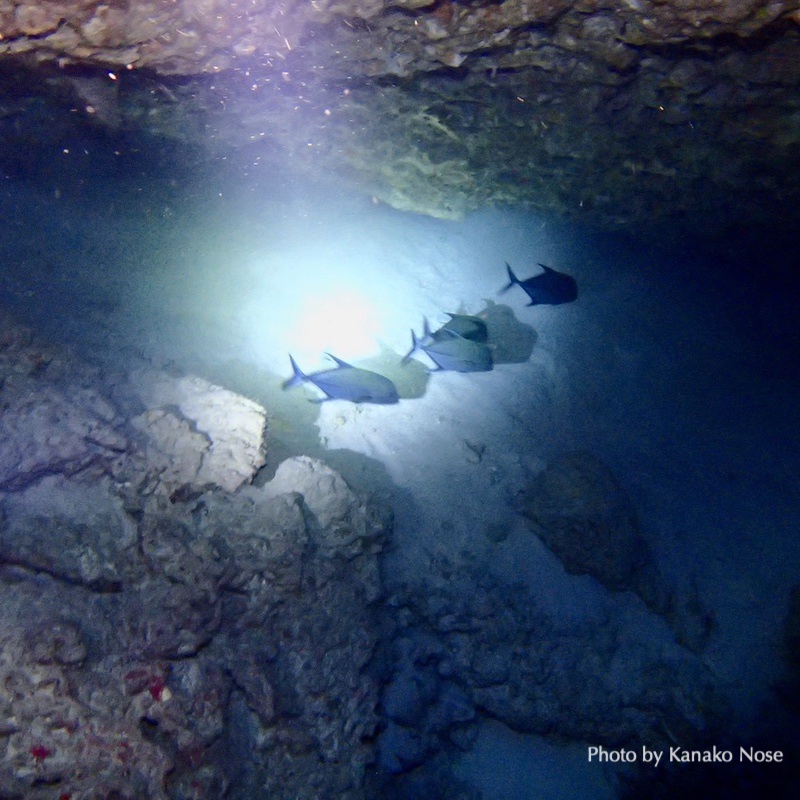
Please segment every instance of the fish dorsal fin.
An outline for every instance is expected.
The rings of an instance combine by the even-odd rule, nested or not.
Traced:
[[[541,263],[538,263],[538,266],[542,267],[546,272],[554,272],[555,270]]]
[[[329,352],[325,354],[329,357],[329,358],[333,360],[339,368],[354,368],[350,364],[338,358]]]

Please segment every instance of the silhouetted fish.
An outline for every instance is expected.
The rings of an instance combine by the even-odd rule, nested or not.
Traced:
[[[312,383],[325,393],[326,397],[314,402],[322,402],[333,399],[346,400],[355,403],[363,403],[390,404],[398,402],[399,398],[394,382],[384,376],[374,372],[354,367],[328,353],[327,355],[337,364],[336,368],[306,375],[300,369],[290,354],[290,360],[294,375],[282,384],[284,389],[295,387],[306,381]]]
[[[436,370],[463,372],[491,371],[493,367],[491,352],[487,344],[463,337],[454,332],[446,330],[447,325],[440,329],[435,334],[431,333],[427,319],[424,319],[423,339],[418,339],[414,331],[411,331],[412,341],[412,348],[401,361],[405,364],[417,352],[421,350],[436,364]]]
[[[545,304],[554,305],[571,302],[577,299],[578,291],[575,279],[568,275],[554,270],[540,263],[539,265],[545,271],[537,275],[521,281],[517,278],[509,264],[506,263],[509,278],[509,282],[500,292],[506,291],[516,284],[520,286],[528,295],[530,299],[529,305]]]
[[[484,320],[477,316],[447,313],[451,320],[430,335],[437,341],[451,337],[452,334],[477,342],[487,342],[488,338],[487,326]]]

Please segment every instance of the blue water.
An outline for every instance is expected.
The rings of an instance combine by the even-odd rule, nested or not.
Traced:
[[[391,588],[408,577],[424,531],[439,533],[445,515],[450,519],[440,547],[456,551],[469,536],[475,510],[490,505],[497,519],[514,520],[512,497],[523,478],[561,452],[579,448],[601,455],[631,496],[660,569],[673,588],[696,591],[716,622],[702,661],[717,677],[744,735],[770,730],[774,702],[769,687],[781,674],[782,627],[800,562],[799,407],[796,256],[757,240],[740,242],[736,252],[705,251],[675,230],[639,238],[632,232],[611,234],[521,211],[485,210],[455,223],[395,211],[364,196],[284,174],[243,181],[220,165],[149,174],[146,158],[125,171],[106,153],[88,182],[53,170],[7,175],[0,186],[4,234],[0,242],[0,303],[52,340],[70,345],[82,357],[114,370],[140,362],[198,374],[252,396],[294,426],[290,435],[278,425],[267,445],[274,453],[310,452],[325,457],[326,411],[279,391],[292,349],[318,369],[326,349],[354,359],[407,350],[409,329],[444,311],[478,312],[485,298],[505,305],[538,336],[531,361],[473,378],[433,376],[425,397],[382,411],[372,444],[364,433],[355,446],[371,453],[403,490],[381,487],[397,505],[396,549],[387,558],[386,581]],[[582,741],[563,748],[490,725],[459,769],[490,800],[610,796],[612,777],[581,763]],[[584,619],[601,610],[629,620],[629,635],[651,646],[669,633],[633,602],[606,597],[589,580],[569,577],[515,521],[512,535],[492,549],[486,571],[533,588],[549,612]],[[454,420],[485,443],[500,470],[459,514],[443,501],[470,469],[448,457],[434,428]],[[577,277],[579,301],[563,307],[527,309],[521,291],[499,296],[506,260],[522,275],[543,261]],[[353,300],[369,329],[360,340],[341,337],[340,306]],[[358,471],[337,446],[336,465],[355,486],[375,479]],[[527,780],[525,769],[546,762],[555,773]],[[309,338],[311,322],[330,311],[324,325]]]

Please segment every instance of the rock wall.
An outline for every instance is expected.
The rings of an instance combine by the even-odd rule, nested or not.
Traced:
[[[3,440],[0,503],[0,665],[0,795],[5,798],[207,798],[211,797],[364,798],[365,768],[374,758],[370,740],[377,727],[378,684],[365,670],[378,640],[375,599],[381,594],[377,560],[388,533],[389,517],[365,506],[334,471],[306,457],[283,462],[272,482],[257,488],[250,482],[263,461],[264,410],[253,402],[194,377],[177,378],[145,369],[132,381],[146,410],[135,416],[121,412],[105,395],[100,373],[57,349],[43,347],[28,330],[2,319]]]
[[[530,587],[503,585],[480,570],[449,564],[425,577],[425,584],[410,585],[390,598],[399,625],[391,645],[393,670],[383,701],[388,721],[380,740],[381,765],[388,771],[400,773],[423,764],[442,749],[468,750],[475,732],[471,723],[482,716],[498,720],[515,730],[569,740],[590,742],[612,748],[623,746],[665,748],[678,740],[693,748],[728,736],[723,727],[730,711],[711,671],[701,660],[677,645],[646,643],[628,631],[622,618],[564,620],[544,610]]]
[[[670,45],[691,40],[706,40],[722,35],[751,36],[781,18],[800,21],[798,0],[739,0],[723,3],[707,0],[691,3],[674,0],[590,4],[567,0],[512,0],[460,3],[443,0],[291,0],[278,4],[265,0],[242,4],[222,0],[112,4],[86,0],[50,0],[34,2],[4,0],[0,5],[0,54],[31,53],[37,59],[155,69],[159,73],[193,74],[228,70],[250,57],[280,61],[298,54],[316,61],[317,67],[355,74],[404,76],[445,66],[460,67],[471,57],[481,59],[492,52],[499,68],[535,63],[538,40],[555,30],[552,43],[627,67],[638,57],[628,46]],[[347,64],[335,68],[343,53]]]
[[[332,175],[396,207],[451,218],[486,205],[511,205],[562,214],[595,225],[641,230],[661,221],[724,237],[745,224],[785,229],[797,223],[800,189],[795,166],[800,145],[800,49],[798,0],[683,3],[677,0],[599,4],[557,0],[454,3],[447,0],[251,3],[208,2],[101,4],[84,0],[0,4],[0,57],[6,63],[36,65],[42,91],[105,130],[139,130],[199,145],[212,155],[241,153],[241,169],[252,175],[253,165],[288,164],[316,175]],[[41,110],[21,102],[16,86],[5,107],[24,107],[35,127]]]

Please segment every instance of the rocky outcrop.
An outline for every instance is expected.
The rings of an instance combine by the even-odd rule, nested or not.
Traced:
[[[738,0],[734,2],[619,2],[597,8],[569,0],[509,0],[464,4],[441,0],[358,0],[272,3],[265,0],[241,6],[218,0],[205,3],[177,2],[110,4],[87,0],[50,0],[46,2],[7,1],[0,4],[0,54],[30,53],[40,60],[58,59],[62,63],[92,63],[132,69],[147,68],[162,73],[193,74],[224,71],[245,64],[248,59],[282,62],[300,55],[316,62],[317,69],[335,69],[336,51],[346,54],[346,71],[351,75],[408,75],[442,67],[461,67],[468,59],[496,51],[498,67],[516,67],[537,62],[535,42],[550,25],[557,29],[555,45],[581,51],[628,68],[637,58],[628,46],[673,44],[690,40],[705,40],[725,34],[748,37],[782,17],[798,20],[800,5],[796,0]]]
[[[561,561],[568,572],[575,574],[591,574],[605,586],[614,591],[634,588],[647,567],[652,564],[652,556],[641,532],[633,505],[606,465],[589,453],[580,452],[566,455],[553,460],[531,483],[524,499],[524,513],[535,527],[536,533]]]
[[[127,406],[151,405],[144,413],[130,415],[105,398],[101,373],[59,349],[43,347],[27,330],[4,319],[2,362],[5,435],[0,515],[0,667],[0,794],[7,798],[116,797],[131,800],[214,797],[365,798],[365,766],[374,759],[371,739],[377,727],[378,685],[365,671],[377,643],[376,600],[381,593],[377,559],[388,534],[390,517],[364,504],[335,471],[306,457],[283,462],[271,484],[249,485],[263,458],[264,411],[256,404],[200,379],[144,370],[136,373]]]
[[[41,94],[55,97],[65,110],[60,125],[74,125],[76,110],[87,122],[115,132],[137,130],[200,146],[211,156],[241,154],[241,172],[252,175],[251,165],[286,165],[316,175],[331,175],[395,207],[453,219],[486,205],[507,205],[557,213],[595,225],[639,229],[671,221],[707,234],[712,220],[723,239],[743,223],[788,230],[796,221],[800,188],[794,167],[800,142],[798,0],[683,3],[678,0],[622,2],[601,6],[564,0],[457,3],[444,0],[255,3],[242,7],[215,0],[208,2],[101,4],[84,0],[53,0],[47,3],[0,3],[0,60],[38,66],[38,100],[26,102],[15,85],[3,107],[28,114],[36,131],[54,113],[41,106]],[[30,87],[30,78],[10,81]]]
[[[147,410],[132,420],[133,427],[145,436],[144,480],[156,482],[167,494],[201,492],[205,487],[216,486],[232,492],[251,480],[256,471],[264,464],[264,435],[267,423],[265,411],[257,403],[195,376],[172,377],[153,371],[143,371],[131,376],[131,382]]]
[[[195,376],[172,377],[158,370],[140,370],[129,377],[131,395],[147,410],[129,420],[103,393],[101,371],[37,340],[30,330],[4,315],[0,320],[0,384],[3,394],[3,413],[0,417],[0,491],[20,491],[49,475],[111,475],[136,485],[136,491],[181,496],[218,486],[231,492],[250,481],[264,462],[265,411],[258,404]]]
[[[0,722],[0,783],[9,796],[50,797],[56,787],[61,794],[147,798],[206,796],[234,786],[234,797],[256,792],[275,797],[361,797],[364,766],[372,758],[366,739],[376,726],[377,686],[362,672],[377,640],[369,601],[378,595],[376,556],[386,531],[378,518],[370,517],[352,495],[328,497],[332,506],[362,520],[360,530],[339,550],[331,542],[343,532],[315,524],[326,510],[317,506],[314,523],[301,493],[248,489],[242,497],[215,490],[206,494],[200,508],[149,498],[132,513],[129,500],[118,497],[110,480],[92,490],[63,478],[49,478],[36,489],[4,498],[0,588],[5,615],[0,630],[0,666],[7,692]],[[247,739],[251,757],[230,763],[221,754],[238,737]],[[228,729],[233,714],[239,731]],[[317,464],[326,481],[333,475]]]
[[[463,565],[448,564],[439,575],[428,575],[425,585],[407,586],[389,599],[397,611],[398,628],[392,646],[393,673],[383,700],[388,722],[378,746],[383,769],[399,773],[422,764],[441,749],[469,749],[472,721],[480,716],[496,719],[518,731],[601,744],[609,748],[628,746],[666,747],[676,740],[691,746],[715,740],[729,711],[712,673],[696,656],[679,646],[630,636],[620,619],[560,619],[543,609],[531,587],[508,586]]]
[[[670,588],[658,569],[642,531],[633,504],[606,464],[588,452],[574,452],[555,458],[531,482],[521,501],[521,509],[535,533],[560,560],[568,573],[579,575],[590,575],[611,591],[634,591],[656,613],[663,615],[671,624],[680,643],[694,650],[701,650],[711,632],[711,616],[703,610],[695,591],[683,598]]]
[[[0,318],[0,388],[2,392],[2,413],[0,417],[0,490],[21,490],[47,475],[55,473],[69,475],[88,470],[107,474],[129,445],[121,429],[123,421],[117,410],[93,387],[91,369],[82,364],[77,369],[58,351],[35,339],[30,329],[17,324],[4,313]]]

